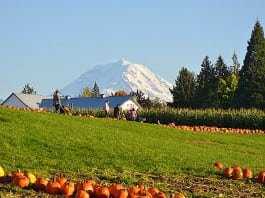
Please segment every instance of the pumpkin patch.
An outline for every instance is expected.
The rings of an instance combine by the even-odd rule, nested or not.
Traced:
[[[127,180],[132,183],[139,188],[139,187],[136,182],[135,178],[140,178],[140,176],[138,177],[137,173],[133,174],[132,175],[134,181],[129,180],[132,178],[123,178],[122,177],[120,181],[119,178],[121,175],[117,174],[118,175],[112,175],[113,172],[111,172],[111,178],[109,178],[110,174],[105,176],[106,175],[103,175],[101,171],[100,166],[98,166],[99,169],[95,171],[95,174],[100,178],[96,178],[99,186],[109,187],[110,183],[105,183],[107,179],[108,180],[107,182],[111,181],[112,182],[113,181],[118,182],[116,181],[126,182]],[[69,178],[67,178],[67,183],[68,182],[70,181],[78,183],[82,183],[86,180],[84,180],[85,175],[89,175],[94,174],[94,173],[89,173],[85,172],[85,170],[91,171],[89,162],[90,164],[89,160],[87,164],[88,168],[84,169],[81,164],[79,165],[79,162],[77,166],[81,166],[80,167],[81,172],[80,170],[75,168],[74,170],[73,167],[69,167],[71,171],[69,171]],[[205,169],[206,170],[210,173],[210,175],[214,174],[218,172],[217,176],[217,180],[221,180],[220,183],[224,183],[228,181],[234,182],[237,179],[234,179],[231,175],[231,179],[228,179],[223,176],[223,174],[225,166],[223,164],[223,168],[219,168],[215,166],[213,169],[209,169],[211,168],[205,166],[204,164],[207,164],[212,167],[213,161],[211,162],[212,159],[209,160],[210,162],[205,163],[205,159],[204,161],[202,157],[202,162],[204,167],[200,167],[202,171],[201,175],[205,173]],[[257,170],[258,168],[263,169],[263,164],[258,161],[260,163],[254,163],[250,162],[249,164],[244,161],[241,162],[247,167],[247,166],[254,167],[255,167],[253,174],[252,172],[252,180],[251,177],[245,176],[244,170],[242,166],[243,174],[243,178],[237,181],[243,183],[247,185],[247,181],[253,183],[253,185],[260,185],[258,184],[257,183]],[[62,167],[61,162],[59,165],[56,170],[56,167],[49,168],[45,167],[42,169],[34,164],[34,166],[32,166],[28,163],[29,164],[23,164],[20,162],[16,164],[20,165],[18,166],[28,167],[35,171],[38,169],[42,172],[48,174],[46,173],[51,174],[56,173],[56,177],[58,177],[58,171],[60,174],[61,165]],[[165,175],[160,174],[161,179],[163,179],[163,185],[162,188],[164,190],[169,188],[172,193],[178,194],[175,192],[178,191],[190,192],[192,191],[187,190],[188,186],[185,190],[185,186],[184,188],[172,188],[173,185],[174,180],[168,180],[171,186],[169,187],[165,185],[167,181],[162,178],[164,178]],[[218,146],[217,149],[218,151],[218,148],[223,149],[223,141],[222,141],[217,140],[220,142],[209,142],[207,141],[195,143],[198,145],[202,145],[202,147],[211,146]],[[144,178],[143,176],[143,180],[138,179],[140,180],[139,181],[149,182],[148,185],[153,187],[157,185],[160,189],[161,185],[158,178],[154,181],[156,181],[155,183],[151,183],[152,180],[150,180],[151,176],[150,177]],[[183,160],[184,165],[183,169],[187,168],[187,171],[192,170],[194,169],[188,169],[189,168],[188,163],[193,163],[188,161],[184,158],[184,160],[182,159],[179,160]],[[34,184],[20,191],[26,194],[27,194],[29,189],[31,190],[36,188]],[[133,196],[136,197],[145,196],[149,196],[149,194],[147,193],[140,195],[134,192]],[[159,165],[152,163],[153,167],[154,167],[158,168],[151,171],[154,171],[154,175],[156,176],[156,174],[155,170],[159,170]],[[91,197],[95,197],[94,188],[92,188],[93,190],[92,190],[88,193]],[[73,118],[81,121],[82,119],[83,123],[90,122],[90,120],[85,120],[82,118]],[[235,135],[236,136],[245,137],[253,136],[257,137],[254,135]],[[66,170],[62,169],[63,174],[66,174],[65,176],[67,177],[67,173],[68,174],[66,164]],[[221,152],[220,152],[214,157],[215,159],[218,157],[222,158]],[[123,188],[129,190],[130,187],[123,183]],[[174,140],[177,144],[180,143],[181,139],[174,139]],[[221,135],[234,137],[235,136],[230,134],[221,134]],[[156,156],[156,153],[151,153],[154,155],[149,157],[161,157],[158,155]],[[226,158],[223,159],[226,160],[230,162],[232,161],[232,166],[234,161]],[[175,158],[171,158],[175,161],[172,160],[172,163],[177,163],[179,162],[174,160],[176,159]],[[7,165],[3,167],[9,167],[14,166],[11,164]],[[75,174],[78,174],[78,176],[74,175],[74,171],[77,170],[79,171]],[[174,132],[174,130],[168,129],[166,129],[166,131]],[[201,135],[203,135],[202,136],[206,134],[190,133],[198,135],[197,136]],[[216,136],[220,135],[220,134],[211,134],[209,135]],[[45,197],[45,194],[44,190],[40,190],[42,194],[44,194]],[[64,194],[62,188],[59,194]],[[161,131],[165,130],[162,127],[156,127],[161,129]],[[147,191],[148,187],[142,191],[146,191],[150,193],[152,192]],[[5,173],[5,175],[11,176],[11,174],[9,173]],[[40,173],[37,173],[38,177],[42,177]],[[93,187],[97,188],[98,186],[94,184],[93,183]],[[5,183],[1,183],[1,187],[6,184]],[[129,132],[133,129],[128,128],[128,132]],[[100,145],[101,146],[97,149],[105,148]],[[51,195],[46,195],[48,197],[54,197]],[[178,130],[177,133],[184,133],[183,131],[179,132]],[[139,174],[144,174],[145,177],[147,174],[139,172],[141,173]],[[59,135],[64,138],[67,136],[62,136],[62,134]],[[75,191],[73,197],[77,194],[75,193],[78,191]],[[82,137],[87,137],[89,136],[84,136],[82,133]],[[149,160],[147,159],[146,163],[149,163]],[[121,167],[121,171],[123,171],[123,167]],[[80,181],[78,177],[82,177]],[[187,142],[191,145],[192,142]],[[165,155],[168,155],[168,152],[166,152]],[[119,167],[119,164],[114,165]],[[67,117],[67,119],[73,119],[68,117]],[[125,135],[121,137],[124,139]],[[244,142],[243,144],[249,144],[245,142]],[[43,160],[45,158],[38,158]],[[251,178],[245,180],[244,178]],[[159,193],[157,192],[152,195],[157,194]],[[160,196],[163,194],[161,193],[158,195]],[[49,131],[46,132],[51,132],[50,128]],[[91,142],[87,142],[89,146],[89,144]],[[257,145],[260,145],[259,141]],[[77,145],[75,142],[73,145]],[[95,158],[97,158],[97,155],[95,155]],[[187,164],[187,167],[185,167],[185,164]],[[200,183],[204,183],[200,180],[197,180],[202,182]],[[11,182],[9,186],[12,186]],[[165,192],[169,193],[169,190]],[[138,136],[141,135],[139,132]],[[41,115],[36,115],[39,116],[43,116]],[[236,154],[238,155],[237,157],[241,155]],[[74,156],[72,155],[67,155],[70,156]],[[191,174],[192,178],[194,177]],[[173,192],[173,190],[172,189],[176,190]],[[169,142],[171,141],[173,140],[169,140]],[[79,153],[81,154],[83,151]],[[67,130],[64,131],[68,132]],[[90,152],[89,155],[91,156]],[[5,162],[5,158],[4,161],[2,162]],[[98,180],[103,179],[100,181]],[[187,184],[189,185],[188,181]],[[53,140],[50,138],[49,138],[49,139]],[[200,140],[199,137],[198,140]],[[103,141],[105,141],[104,138]],[[186,141],[185,138],[184,141]],[[201,148],[197,149],[200,150],[200,149]],[[141,153],[144,154],[144,153],[145,152]],[[141,156],[142,155],[138,156],[141,157]],[[237,159],[236,156],[235,159]],[[182,171],[182,169],[179,170]],[[128,173],[131,174],[131,172]],[[17,188],[18,187],[14,188],[17,189]],[[61,118],[64,119],[66,118]],[[90,129],[89,127],[88,130]],[[67,148],[70,149],[72,148]],[[129,160],[131,159],[130,157]],[[252,158],[251,161],[253,160]],[[94,163],[93,166],[94,168]],[[217,168],[218,170],[215,169]],[[124,170],[127,171],[129,170]],[[159,174],[158,172],[157,175]],[[35,192],[38,193],[40,192]],[[111,192],[110,195],[111,197]],[[129,197],[129,192],[128,195]]]

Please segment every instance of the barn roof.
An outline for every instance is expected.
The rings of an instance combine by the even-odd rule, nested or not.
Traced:
[[[11,97],[15,97],[23,104],[28,108],[33,109],[38,109],[40,104],[41,104],[42,99],[52,98],[50,97],[52,96],[46,96],[31,94],[16,93],[12,93],[7,99],[3,101],[1,105],[11,105],[12,107],[12,104],[9,104],[9,100]]]
[[[61,104],[64,106],[72,106],[75,108],[86,108],[97,109],[102,108],[106,100],[109,100],[109,105],[112,109],[113,108],[118,104],[121,105],[129,100],[132,100],[138,107],[142,107],[137,102],[134,96],[128,95],[130,96],[119,96],[99,97],[88,97],[76,98],[72,98],[68,99],[64,98],[61,99]],[[53,100],[51,99],[43,99],[40,105],[40,107],[49,108],[53,108]]]

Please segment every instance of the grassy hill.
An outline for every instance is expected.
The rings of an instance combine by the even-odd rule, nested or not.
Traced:
[[[1,139],[0,164],[9,172],[18,168],[31,171],[37,176],[50,177],[55,174],[62,174],[74,180],[81,178],[96,178],[101,181],[112,182],[120,182],[128,185],[142,183],[155,185],[167,192],[186,190],[178,188],[169,181],[177,182],[179,178],[207,178],[215,180],[221,177],[219,172],[213,166],[214,162],[221,161],[227,166],[238,165],[244,168],[251,168],[255,176],[260,171],[265,169],[265,136],[261,134],[244,134],[210,133],[185,131],[144,123],[97,118],[87,118],[76,116],[66,116],[47,112],[41,113],[22,111],[0,107],[0,135]],[[185,192],[190,195],[195,192]]]

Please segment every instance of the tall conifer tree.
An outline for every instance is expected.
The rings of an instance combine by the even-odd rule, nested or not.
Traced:
[[[197,75],[197,79],[196,98],[196,102],[195,100],[196,107],[202,108],[200,107],[210,107],[212,103],[211,98],[213,94],[212,91],[214,88],[213,86],[215,77],[215,73],[214,68],[208,56],[206,56],[203,60],[202,64],[201,65],[201,70],[199,74]]]
[[[221,78],[225,79],[229,74],[229,70],[226,64],[225,64],[223,59],[221,55],[217,58],[217,60],[215,66],[215,74],[217,79],[220,78]]]
[[[177,80],[175,80],[175,85],[170,91],[173,96],[173,107],[193,107],[193,103],[195,94],[196,86],[196,81],[195,74],[189,71],[187,70],[189,69],[182,67],[177,78]]]
[[[95,81],[94,86],[92,89],[92,97],[98,97],[100,93],[99,88],[96,82]]]
[[[226,94],[226,90],[228,87],[228,82],[227,82],[229,74],[230,74],[229,70],[223,59],[221,55],[217,58],[217,60],[214,67],[215,75],[212,86],[212,101],[211,106],[217,108],[224,108],[224,103],[225,103],[227,107],[227,101],[226,103],[227,98]]]
[[[259,21],[256,21],[254,28],[252,32],[250,40],[248,41],[247,52],[244,60],[243,65],[239,73],[239,77],[238,88],[236,91],[234,99],[234,104],[236,107],[257,108],[265,108],[265,41],[263,29]]]

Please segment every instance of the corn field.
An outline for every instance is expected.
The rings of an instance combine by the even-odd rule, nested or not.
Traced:
[[[157,123],[166,124],[173,123],[176,125],[199,126],[210,126],[230,128],[255,129],[265,129],[265,112],[261,110],[255,109],[230,109],[226,110],[220,109],[194,109],[180,108],[176,109],[168,108],[163,110],[161,109],[143,109],[138,112],[138,117],[146,118],[146,122],[151,123]],[[104,117],[104,113],[102,110],[88,109],[72,109],[73,115],[90,115],[96,117]],[[126,118],[128,118],[128,112],[124,112]],[[113,117],[113,111],[111,111],[109,116]]]

